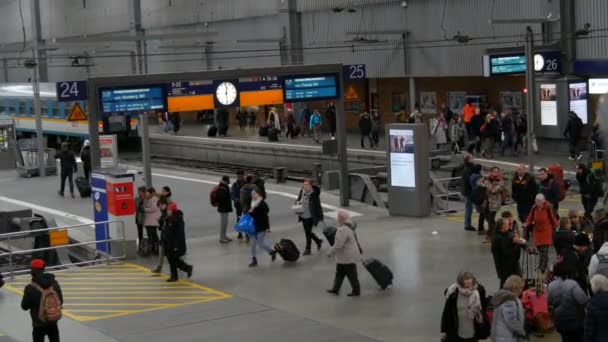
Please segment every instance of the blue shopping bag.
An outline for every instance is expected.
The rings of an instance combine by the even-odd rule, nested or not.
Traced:
[[[235,230],[238,232],[243,233],[249,235],[253,235],[257,232],[256,231],[253,218],[251,216],[246,214],[242,216],[237,224],[235,224]]]

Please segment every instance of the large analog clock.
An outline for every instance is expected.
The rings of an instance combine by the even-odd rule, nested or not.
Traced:
[[[542,54],[535,54],[534,57],[534,67],[535,71],[539,72],[543,70],[545,66],[545,60]]]
[[[234,104],[238,97],[238,92],[237,88],[234,83],[228,81],[220,82],[216,89],[215,95],[218,102],[224,106],[228,106]]]

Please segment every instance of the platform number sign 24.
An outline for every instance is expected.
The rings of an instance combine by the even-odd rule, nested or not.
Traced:
[[[354,65],[344,65],[343,70],[344,78],[348,80],[356,80],[365,79],[366,77],[366,68],[365,64],[358,64]]]
[[[64,81],[62,82],[57,82],[56,85],[57,100],[61,102],[70,101],[79,101],[87,99],[87,81]]]

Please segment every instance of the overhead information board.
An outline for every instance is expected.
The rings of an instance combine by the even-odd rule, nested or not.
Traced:
[[[165,86],[150,86],[148,87],[124,88],[104,88],[100,89],[100,99],[101,109],[104,114],[132,112],[157,111],[166,111],[166,105]]]
[[[267,77],[261,77],[243,78],[239,79],[240,105],[244,107],[247,106],[269,105],[276,104],[283,104],[283,91],[281,81],[277,76],[269,76]]]
[[[168,104],[168,112],[174,112],[193,111],[214,109],[214,87],[212,81],[190,81],[188,82],[171,82],[168,87],[167,92],[168,96],[167,100]]]
[[[337,78],[337,74],[329,74],[325,75],[295,76],[285,77],[283,83],[285,102],[310,101],[325,99],[334,99],[339,97],[339,92]]]
[[[500,75],[508,75],[525,74],[526,70],[526,58],[524,53],[513,53],[513,54],[491,55],[485,63],[489,63],[489,74],[493,76]],[[549,73],[557,73],[561,72],[561,53],[558,51],[539,51],[534,56],[534,68],[536,72]]]

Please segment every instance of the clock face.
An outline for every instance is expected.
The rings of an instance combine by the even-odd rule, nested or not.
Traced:
[[[219,103],[223,105],[230,105],[232,104],[237,100],[238,92],[236,87],[233,83],[229,82],[222,82],[217,86],[216,91],[216,97]]]
[[[534,67],[535,71],[542,71],[544,67],[545,62],[544,57],[540,54],[536,54],[534,57]]]

